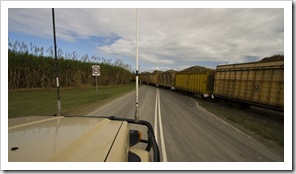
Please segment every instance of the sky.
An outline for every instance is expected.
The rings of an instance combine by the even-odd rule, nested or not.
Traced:
[[[292,32],[292,2],[282,1],[252,1],[243,3],[232,1],[227,3],[209,2],[204,3],[186,2],[156,2],[152,4],[135,1],[119,3],[110,2],[106,5],[99,2],[75,2],[25,1],[1,1],[1,84],[7,84],[8,78],[8,69],[7,54],[8,40],[12,42],[16,41],[47,48],[53,45],[52,22],[51,8],[55,7],[55,12],[57,39],[57,46],[65,53],[71,53],[75,51],[80,55],[88,54],[115,60],[120,59],[129,64],[135,69],[136,55],[136,8],[138,8],[139,40],[139,58],[140,72],[146,71],[175,69],[179,70],[196,65],[214,68],[219,64],[241,63],[253,61],[276,54],[285,54],[285,92],[285,114],[285,136],[291,137],[292,129],[292,97],[291,93],[293,85],[292,72]],[[258,163],[246,164],[246,166],[252,165],[259,170],[292,170],[292,138],[285,138],[285,163]],[[162,164],[155,166],[148,166],[150,170],[171,170],[175,168],[189,170],[213,170],[213,163],[198,164],[194,163],[183,163],[180,168],[175,164]],[[44,170],[45,164],[36,165],[24,164],[11,164],[1,158],[2,170],[19,168]],[[8,90],[6,85],[1,85],[1,115],[8,115]],[[1,142],[6,142],[7,138],[7,117],[1,117]],[[89,170],[110,170],[111,166],[107,164],[89,164]],[[215,168],[228,169],[227,166],[232,166],[234,170],[242,170],[240,165],[233,165],[233,163],[215,163]],[[72,169],[73,163],[54,166],[56,170],[62,170],[66,167]],[[119,168],[126,168],[127,164],[117,164]],[[74,166],[81,167],[82,171],[87,163]],[[8,156],[6,151],[1,151],[3,157]],[[136,169],[144,170],[141,165]],[[5,143],[0,145],[5,148]]]
[[[193,66],[202,66],[215,69],[217,65],[257,61],[263,58],[277,54],[284,54],[284,8],[279,8],[138,8],[138,36],[139,72],[159,70],[181,70]],[[75,52],[81,56],[85,55],[103,57],[114,61],[118,59],[132,66],[132,70],[136,70],[136,8],[55,8],[55,19],[57,47],[62,50],[63,54]],[[9,42],[24,42],[28,45],[32,44],[46,49],[53,45],[52,8],[8,8],[8,34]]]

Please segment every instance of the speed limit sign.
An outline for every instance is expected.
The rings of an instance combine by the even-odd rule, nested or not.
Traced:
[[[92,68],[92,75],[95,76],[100,76],[100,66],[98,65],[93,65]]]

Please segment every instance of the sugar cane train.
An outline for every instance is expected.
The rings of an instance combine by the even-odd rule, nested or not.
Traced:
[[[177,91],[184,92],[196,95],[206,99],[209,98],[217,100],[221,100],[238,105],[244,108],[248,108],[251,106],[256,106],[280,111],[284,111],[284,55],[276,55],[264,58],[260,61],[254,62],[234,64],[218,65],[215,70],[199,66],[195,66],[179,71],[170,70],[165,72],[159,71],[154,71],[153,73],[145,72],[141,73],[139,77],[140,82]]]

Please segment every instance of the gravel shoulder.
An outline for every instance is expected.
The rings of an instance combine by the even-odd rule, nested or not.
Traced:
[[[195,98],[198,104],[210,112],[221,118],[247,134],[260,142],[271,149],[278,154],[283,155],[284,153],[284,113],[282,112],[265,109],[257,107],[252,107],[248,109],[241,109],[226,105],[221,102],[217,101],[206,101],[200,98]]]

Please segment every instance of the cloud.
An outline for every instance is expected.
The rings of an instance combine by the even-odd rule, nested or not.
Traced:
[[[139,54],[143,68],[147,65],[147,69],[154,67],[172,69],[197,63],[207,65],[214,65],[220,63],[240,63],[261,58],[275,54],[283,53],[284,49],[284,18],[283,9],[272,9],[256,8],[252,9],[234,8],[229,9],[225,8],[200,9],[196,8],[182,9],[146,8],[138,10]],[[56,19],[57,35],[66,41],[73,42],[77,42],[81,39],[90,40],[96,45],[97,54],[109,55],[111,57],[126,57],[130,62],[134,61],[136,53],[136,9],[91,9],[55,9]],[[51,9],[9,9],[9,31],[17,32],[26,34],[37,35],[41,37],[52,37],[52,28]]]
[[[41,9],[43,10],[35,9],[19,9],[11,8],[7,10],[9,14],[8,16],[8,20],[9,24],[8,23],[8,28],[10,32],[14,32],[43,37],[52,37],[52,22],[51,9]]]

